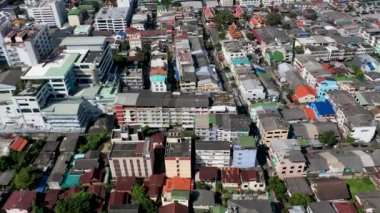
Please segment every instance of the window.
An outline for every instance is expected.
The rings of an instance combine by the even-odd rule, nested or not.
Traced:
[[[292,174],[294,172],[292,171],[288,172]]]

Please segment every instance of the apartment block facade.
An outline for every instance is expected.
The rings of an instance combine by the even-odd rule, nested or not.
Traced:
[[[167,177],[176,177],[176,176],[184,178],[191,178],[192,176],[191,159],[191,138],[187,138],[187,139],[179,143],[170,143],[166,145],[165,158],[165,172]]]
[[[195,114],[207,114],[209,110],[209,101],[207,96],[188,94],[154,93],[150,91],[141,91],[137,92],[118,93],[115,102],[115,108],[117,120],[120,125],[126,124],[137,123],[144,126],[146,125],[153,128],[167,128],[171,126],[181,125],[184,128],[194,128],[194,120]]]
[[[112,177],[114,178],[126,176],[133,176],[141,178],[146,178],[150,177],[153,173],[153,169],[154,157],[152,145],[149,140],[144,142],[130,143],[114,143],[111,149],[109,156],[109,161]]]
[[[228,167],[230,166],[230,162],[231,150],[229,142],[225,141],[203,141],[199,140],[195,142],[195,153],[196,165],[199,167]]]
[[[27,12],[28,10],[28,16],[35,19],[35,23],[42,24],[46,24],[50,27],[55,27],[62,28],[67,18],[67,13],[65,9],[65,2],[61,0],[42,0],[38,2],[38,3],[28,7]]]

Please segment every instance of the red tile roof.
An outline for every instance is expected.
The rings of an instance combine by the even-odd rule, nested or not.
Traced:
[[[199,179],[202,181],[216,181],[218,176],[218,169],[215,167],[201,167],[199,171]]]
[[[167,71],[166,71],[162,69],[154,69],[150,70],[150,75],[156,75],[154,74],[163,75],[167,75]]]
[[[248,182],[251,181],[256,181],[258,178],[258,172],[255,170],[242,170],[240,173],[242,181]]]
[[[132,177],[128,176],[129,177],[117,177],[115,184],[115,190],[121,192],[130,192],[132,188],[132,187],[136,182],[136,177]]]
[[[333,207],[334,207],[337,213],[357,213],[357,211],[354,204],[346,202],[342,202],[340,203],[333,203]]]
[[[29,141],[28,140],[21,137],[17,137],[12,143],[10,147],[12,149],[18,152],[24,151],[22,150],[25,148]]]
[[[316,96],[316,91],[314,89],[307,85],[300,85],[295,89],[293,99],[296,101],[300,100],[299,99],[304,97],[310,95]]]
[[[67,190],[63,193],[63,197],[66,199],[71,197],[78,192],[82,191],[81,190],[81,188],[76,186],[77,187],[73,187]]]
[[[214,11],[213,13],[212,8],[208,7],[205,7],[204,12],[206,19],[210,19],[214,17]]]
[[[235,183],[239,184],[241,183],[240,176],[240,170],[237,168],[223,168],[221,171],[221,178],[223,183]]]
[[[228,30],[229,35],[233,38],[238,39],[241,37],[241,34],[239,30],[235,24],[233,22],[232,26],[231,24]]]
[[[110,196],[108,204],[108,208],[109,208],[113,205],[120,205],[127,204],[128,202],[129,197],[128,193],[122,192],[112,191],[110,194]]]
[[[87,191],[92,194],[97,198],[105,199],[106,194],[106,190],[104,186],[105,185],[91,185],[89,186]]]
[[[47,190],[44,202],[44,207],[50,209],[51,211],[54,207],[58,199],[58,197],[61,191],[56,189],[53,189],[48,191]]]
[[[307,119],[317,121],[317,118],[314,112],[314,110],[308,107],[306,107],[305,106],[304,111],[306,115]]]
[[[234,15],[236,18],[240,18],[244,13],[244,9],[239,5],[240,6],[237,6],[235,10]]]
[[[189,211],[187,206],[181,204],[174,202],[176,203],[167,204],[169,205],[161,206],[159,209],[159,213],[188,213]]]
[[[149,180],[147,184],[148,188],[148,195],[151,197],[157,197],[159,194],[160,190],[163,186],[164,184],[165,178],[164,174],[154,174],[149,177]]]
[[[37,193],[33,191],[14,191],[7,200],[2,209],[8,210],[13,209],[19,209],[27,211],[30,211],[32,207],[32,205],[34,200],[35,202]]]
[[[102,182],[103,177],[103,173],[102,169],[96,168],[94,169],[92,169],[92,170],[81,175],[79,181],[81,185],[86,184],[88,184],[96,182]]]
[[[174,177],[172,178],[167,178],[163,187],[163,192],[170,192],[173,190],[186,190],[191,191],[192,189],[192,179],[188,178]]]

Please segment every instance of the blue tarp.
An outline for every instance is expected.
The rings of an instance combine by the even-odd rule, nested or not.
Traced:
[[[45,192],[46,185],[48,178],[48,176],[42,176],[41,180],[37,187],[36,187],[34,191],[37,192],[41,193]]]

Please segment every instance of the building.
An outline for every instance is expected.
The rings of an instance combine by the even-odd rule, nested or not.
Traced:
[[[212,191],[201,189],[196,190],[192,191],[191,195],[192,205],[194,209],[199,210],[210,210],[211,207],[215,205],[215,193]]]
[[[228,208],[227,208],[229,212],[237,213],[238,212],[253,212],[268,213],[272,213],[272,209],[271,204],[268,200],[250,199],[245,200],[236,200],[230,199],[232,200],[228,200]]]
[[[317,201],[340,201],[351,198],[350,197],[350,193],[344,180],[337,178],[322,178],[318,179],[315,179],[311,184],[311,188],[316,197]]]
[[[77,8],[75,8],[71,9],[68,13],[68,19],[69,25],[73,27],[81,25],[81,24],[83,20],[83,15],[81,10]]]
[[[320,212],[329,213],[336,213],[336,212],[333,207],[332,207],[330,202],[311,202],[313,203],[309,203],[307,207],[307,212],[310,213],[316,213]]]
[[[95,16],[94,29],[98,31],[114,31],[112,32],[126,31],[127,27],[127,22],[128,24],[131,14],[130,7],[120,7],[110,8],[104,7],[99,10],[99,11]]]
[[[250,121],[246,117],[242,115],[228,114],[197,114],[195,117],[195,134],[203,140],[207,141],[211,140],[226,141],[238,141],[240,136],[249,136],[249,131]]]
[[[49,33],[47,25],[34,25],[30,26],[26,26],[18,30],[12,30],[6,35],[4,39],[4,43],[8,57],[8,64],[11,66],[18,65],[22,65],[33,66],[38,64],[42,62],[42,60],[47,59],[50,55],[53,49],[53,39]]]
[[[241,176],[241,188],[244,190],[261,191],[265,191],[265,181],[263,172],[258,170],[259,169],[251,169],[247,170],[241,170],[240,174]]]
[[[121,72],[120,77],[122,85],[123,91],[126,92],[129,90],[134,89],[138,90],[139,89],[144,89],[143,76],[142,68],[141,68],[136,65],[135,66],[123,68],[125,69]]]
[[[46,24],[50,27],[56,27],[60,28],[64,25],[67,16],[65,8],[65,2],[61,0],[56,1],[54,0],[42,0],[33,6],[29,7],[28,7],[27,11],[29,17],[34,19],[36,24]]]
[[[222,47],[222,51],[225,59],[226,64],[230,65],[232,63],[232,59],[237,58],[243,58],[247,57],[243,47],[241,43],[239,41],[235,40],[224,40],[220,42]]]
[[[139,123],[143,126],[146,125],[153,128],[166,128],[171,126],[180,125],[184,128],[194,128],[194,120],[195,114],[207,114],[209,107],[209,101],[207,96],[202,95],[182,94],[160,93],[154,93],[150,91],[139,91],[141,92],[120,93],[116,96],[115,105],[116,116],[119,124]]]
[[[324,133],[331,132],[333,132],[336,138],[340,140],[340,133],[336,123],[330,122],[320,122],[318,123],[304,123],[292,124],[293,133],[295,138],[303,140],[317,140],[319,136],[320,135]]]
[[[187,206],[189,205],[190,193],[192,191],[193,187],[193,183],[191,178],[172,177],[174,178],[167,178],[165,181],[162,192],[162,202],[163,206],[176,202],[181,204]]]
[[[244,169],[251,168],[252,168],[256,166],[256,162],[257,150],[255,149],[245,148],[244,146],[240,145],[233,145],[233,158],[231,163],[231,167]]]
[[[7,200],[2,208],[4,210],[8,213],[17,212],[22,213],[26,213],[32,211],[32,207],[35,200],[37,196],[37,192],[31,191],[14,191]]]
[[[164,205],[159,208],[159,213],[189,213],[189,210],[188,206],[175,202],[170,204],[164,206]]]
[[[314,102],[316,97],[316,91],[312,88],[310,86],[304,85],[300,85],[295,89],[294,94],[294,95],[292,98],[294,101],[302,104],[303,103],[307,103]]]
[[[246,78],[244,79],[240,79],[240,81],[238,81],[238,87],[241,94],[246,103],[250,103],[251,101],[264,100],[266,96],[266,93],[264,92],[264,88],[260,81],[258,79],[254,78]]]
[[[376,191],[372,192],[362,192],[358,193],[355,195],[355,199],[358,203],[364,210],[366,212],[374,212],[380,209],[380,193],[379,191]]]
[[[366,110],[359,104],[355,100],[348,92],[344,91],[333,91],[328,94],[328,97],[333,107],[336,112],[336,116],[338,123],[339,128],[340,128],[345,136],[349,135],[358,141],[370,142],[374,136],[377,127],[373,123],[373,119],[370,113]]]
[[[1,11],[0,14],[0,61],[9,63],[9,57],[6,51],[6,49],[4,43],[4,37],[10,30],[11,32],[12,27],[10,15],[11,14],[7,13]]]
[[[61,184],[63,183],[65,176],[67,168],[71,160],[71,153],[64,153],[59,156],[54,166],[47,181],[47,186],[48,184],[49,189],[61,189]]]
[[[309,184],[306,179],[307,178],[301,177],[294,177],[292,178],[285,178],[284,180],[287,187],[287,192],[290,197],[296,194],[313,195],[313,193]]]
[[[289,125],[283,121],[283,120],[278,117],[262,117],[264,118],[260,118],[257,122],[257,126],[259,130],[261,138],[262,141],[267,144],[272,140],[275,139],[287,139],[289,130]]]
[[[192,139],[188,138],[180,143],[168,143],[165,148],[165,172],[167,177],[176,177],[176,176],[184,178],[191,178],[192,176],[191,161],[191,140]]]
[[[201,141],[199,140],[195,142],[195,153],[196,165],[200,167],[220,167],[218,168],[224,167],[228,167],[230,164],[230,146],[229,142],[225,141]]]
[[[143,178],[147,178],[152,175],[153,171],[154,156],[153,151],[152,144],[148,141],[143,142],[131,143],[114,143],[109,154],[109,161],[112,177],[115,178],[125,176],[133,176]]]
[[[167,84],[166,86],[167,80],[167,65],[166,52],[164,55],[164,59],[159,58],[151,60],[150,80],[151,86],[151,90],[154,92],[166,92],[167,90]]]
[[[271,165],[274,170],[275,174],[281,179],[293,177],[300,177],[305,176],[306,160],[301,152],[300,146],[297,140],[293,139],[278,139],[276,140],[271,140],[269,144],[269,153],[270,161]]]
[[[228,188],[233,188],[237,189],[240,187],[241,183],[240,170],[237,168],[225,167],[221,169],[221,178],[222,186]]]

